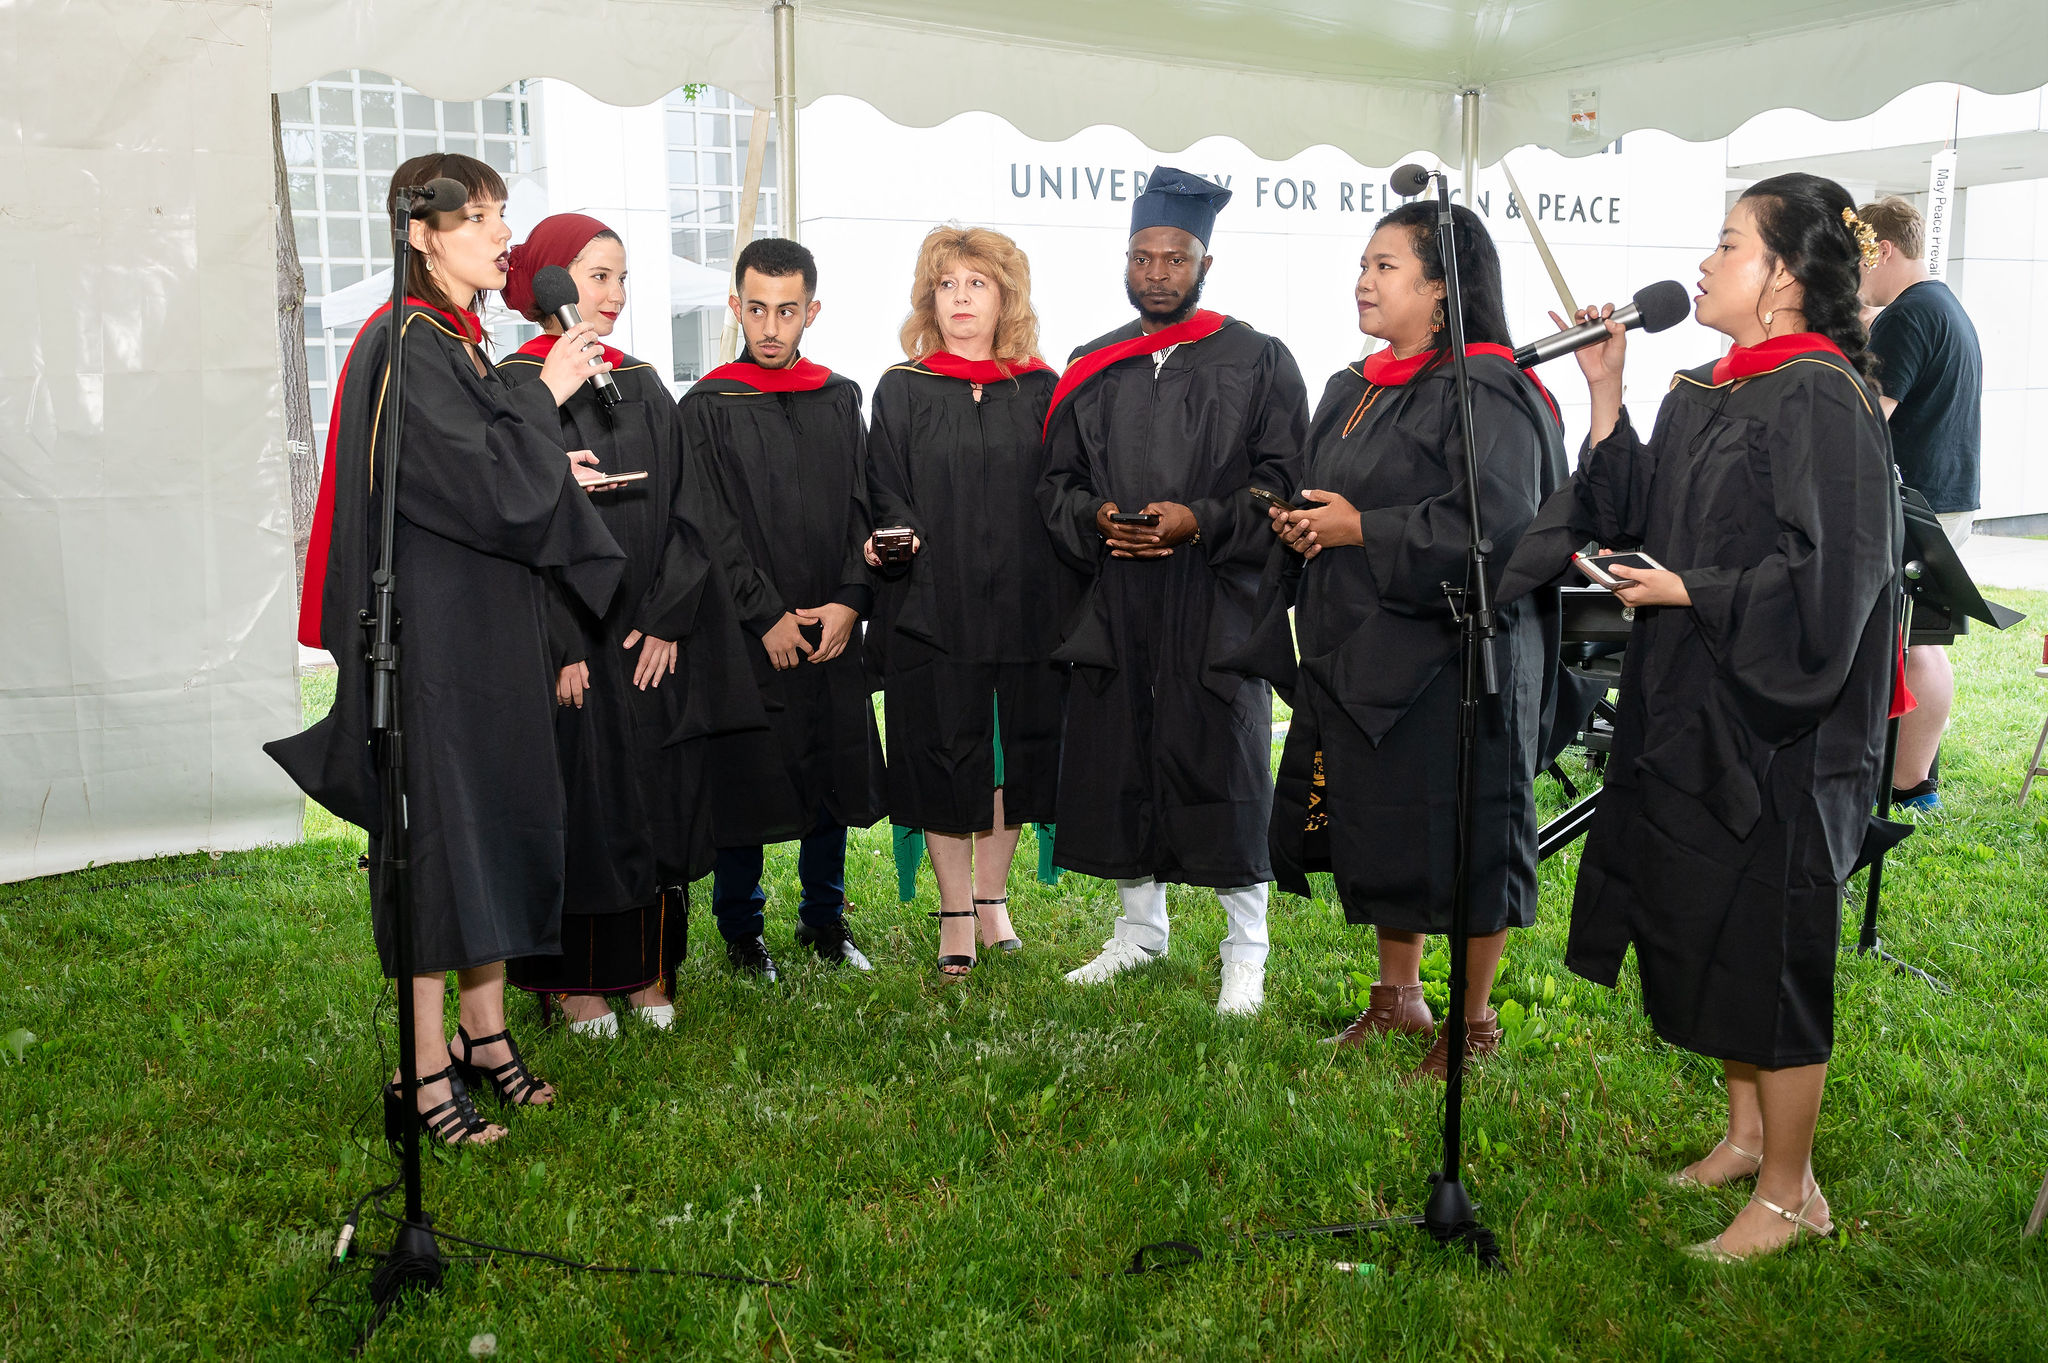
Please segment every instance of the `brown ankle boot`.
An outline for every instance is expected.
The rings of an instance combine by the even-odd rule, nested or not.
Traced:
[[[1425,1001],[1423,985],[1397,986],[1374,984],[1369,989],[1369,1007],[1337,1035],[1326,1039],[1325,1043],[1344,1049],[1362,1047],[1370,1037],[1389,1033],[1428,1034],[1434,1026],[1434,1020]]]
[[[1483,1021],[1467,1021],[1465,1055],[1468,1074],[1473,1060],[1497,1052],[1502,1035],[1497,1013],[1491,1011]],[[1449,1042],[1449,1027],[1439,1026],[1434,1044],[1414,1071],[1407,1076],[1408,1083],[1429,1077],[1442,1081],[1447,1081]]]

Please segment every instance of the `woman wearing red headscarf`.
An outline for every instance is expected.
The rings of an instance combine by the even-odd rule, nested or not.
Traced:
[[[594,614],[567,592],[554,592],[547,639],[556,671],[557,741],[570,816],[561,955],[527,957],[510,963],[513,984],[559,1000],[574,1032],[595,1036],[616,1036],[618,1025],[606,996],[625,995],[638,1018],[661,1029],[673,1024],[670,982],[686,947],[687,884],[710,871],[713,852],[701,810],[701,737],[764,723],[757,701],[733,721],[731,703],[758,696],[742,664],[728,686],[718,669],[746,656],[737,637],[719,637],[718,623],[734,628],[724,589],[705,590],[711,568],[686,513],[705,504],[686,472],[675,403],[652,366],[605,345],[601,356],[617,386],[615,401],[585,382],[558,408],[565,447],[589,451],[610,474],[645,474],[598,501],[599,514],[627,556],[621,585],[604,615]],[[625,303],[626,259],[622,240],[600,220],[578,214],[558,214],[543,220],[512,254],[504,301],[545,330],[498,367],[509,383],[538,382],[564,328],[535,299],[535,278],[550,267],[565,269],[576,287],[578,312],[600,339],[612,334]]]

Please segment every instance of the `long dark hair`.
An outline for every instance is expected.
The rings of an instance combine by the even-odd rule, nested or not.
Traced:
[[[1480,217],[1461,205],[1453,205],[1453,242],[1458,255],[1466,343],[1512,345],[1505,313],[1501,268],[1497,251]],[[1420,260],[1426,280],[1439,281],[1446,276],[1436,234],[1437,206],[1432,202],[1419,200],[1400,206],[1379,220],[1374,231],[1392,226],[1410,229],[1414,252]],[[1451,331],[1447,326],[1432,335],[1439,359],[1449,354]]]
[[[507,198],[507,188],[497,170],[473,157],[454,153],[432,153],[408,159],[394,171],[387,195],[387,214],[395,229],[405,221],[400,211],[399,189],[425,185],[435,178],[451,178],[466,187],[468,202],[486,201],[499,202]],[[427,269],[425,253],[414,251],[409,256],[407,288],[410,295],[451,314],[459,311],[442,289],[436,276]],[[426,222],[436,230],[448,230],[461,213],[431,214]],[[473,303],[473,311],[482,312],[482,293]]]
[[[1868,336],[1860,316],[1861,250],[1853,229],[1843,217],[1844,210],[1854,211],[1855,201],[1842,186],[1827,178],[1796,171],[1760,181],[1741,194],[1739,201],[1751,202],[1766,251],[1802,285],[1802,310],[1808,329],[1832,341],[1865,378],[1875,380],[1875,358],[1867,349]]]

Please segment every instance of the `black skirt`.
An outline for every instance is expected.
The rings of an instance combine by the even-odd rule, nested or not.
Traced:
[[[1276,865],[1331,871],[1348,922],[1400,932],[1449,932],[1455,867],[1457,715],[1462,680],[1456,660],[1445,666],[1375,748],[1349,716],[1310,680],[1301,687],[1282,760],[1289,797],[1276,802],[1273,835]],[[1541,681],[1530,669],[1507,668],[1504,695],[1484,702],[1475,756],[1475,841],[1469,931],[1475,936],[1534,925],[1538,901],[1533,763],[1537,747]]]
[[[993,790],[1002,787],[1005,823],[1051,822],[1055,815],[1065,680],[1064,669],[1055,663],[964,664],[938,658],[892,673],[884,682],[888,812],[895,825],[960,836],[987,830],[993,825]]]
[[[687,953],[688,895],[682,887],[669,887],[648,904],[624,911],[595,914],[564,913],[562,917],[562,955],[519,957],[508,962],[508,978],[517,988],[536,993],[621,994],[666,980],[672,994],[674,973]]]

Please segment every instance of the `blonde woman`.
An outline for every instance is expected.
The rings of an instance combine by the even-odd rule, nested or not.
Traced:
[[[869,488],[877,531],[865,553],[884,578],[867,644],[869,662],[884,680],[888,811],[897,825],[924,830],[941,896],[938,970],[962,978],[975,965],[976,928],[982,945],[1021,948],[1007,912],[1007,881],[1022,824],[1053,819],[1066,670],[1051,658],[1070,588],[1033,499],[1042,471],[1042,432],[1056,377],[1040,358],[1027,257],[1010,238],[986,229],[943,227],[928,235],[919,252],[901,339],[908,362],[888,370],[875,389],[869,443]]]

